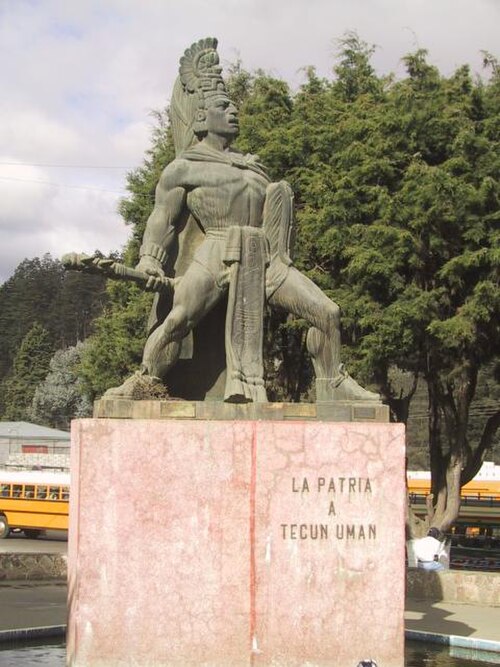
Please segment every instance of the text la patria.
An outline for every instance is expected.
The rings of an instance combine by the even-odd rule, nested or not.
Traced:
[[[372,496],[372,481],[366,477],[325,477],[321,476],[314,478],[303,477],[301,478],[293,477],[291,481],[291,492],[299,494],[315,494],[328,498],[326,508],[328,517],[337,517],[336,505],[339,496],[347,496],[351,502],[356,497]],[[282,539],[301,540],[309,539],[318,540],[332,539],[345,540],[373,540],[377,537],[375,524],[311,523],[290,523],[281,525]]]

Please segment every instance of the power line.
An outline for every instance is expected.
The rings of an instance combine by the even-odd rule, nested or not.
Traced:
[[[56,183],[48,181],[39,180],[35,179],[27,179],[12,177],[0,176],[0,180],[6,181],[25,182],[40,184],[55,187],[71,188],[76,189],[91,190],[110,193],[124,195],[128,194],[123,190],[113,190],[91,186],[85,186],[70,184]]]
[[[104,165],[79,165],[63,164],[41,163],[15,162],[8,162],[0,161],[0,166],[18,166],[41,167],[59,168],[78,169],[105,169],[126,170],[133,169],[136,167],[126,166]]]
[[[156,197],[153,195],[138,193],[133,194],[124,190],[115,190],[90,186],[60,183],[35,179],[28,179],[4,176],[0,176],[0,181],[11,181],[23,183],[31,183],[50,186],[51,187],[67,188],[101,192],[113,194],[117,194],[123,197],[132,197],[134,198],[139,197],[153,201]]]

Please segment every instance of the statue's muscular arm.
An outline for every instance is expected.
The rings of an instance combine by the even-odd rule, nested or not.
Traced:
[[[154,208],[147,221],[140,251],[140,260],[137,268],[151,275],[164,276],[163,267],[167,259],[173,241],[178,231],[177,225],[186,204],[187,191],[184,184],[186,175],[186,166],[183,161],[175,160],[164,169],[156,188]]]

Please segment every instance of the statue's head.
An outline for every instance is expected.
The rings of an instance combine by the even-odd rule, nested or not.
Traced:
[[[179,75],[175,83],[170,108],[170,115],[176,152],[178,154],[191,146],[206,135],[208,131],[222,133],[231,138],[238,134],[237,110],[230,100],[221,74],[222,68],[219,64],[219,56],[217,52],[217,40],[213,38],[205,38],[195,43],[185,51],[180,60]]]

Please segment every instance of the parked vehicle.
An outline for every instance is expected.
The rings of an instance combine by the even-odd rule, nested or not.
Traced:
[[[0,470],[0,538],[7,538],[12,530],[22,530],[28,538],[37,538],[44,530],[68,530],[68,524],[70,481],[70,473],[37,471],[10,471]]]

